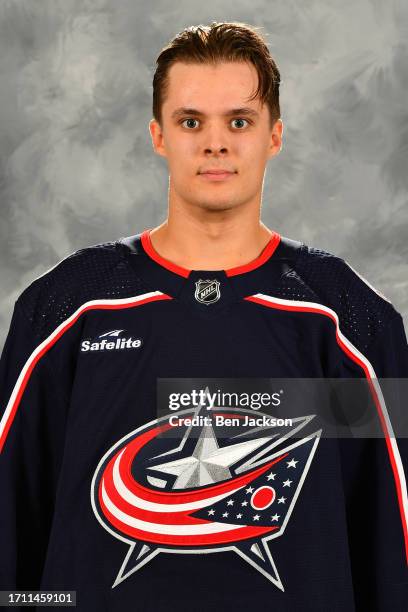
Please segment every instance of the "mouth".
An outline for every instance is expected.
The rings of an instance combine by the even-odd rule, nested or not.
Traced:
[[[205,179],[212,181],[222,181],[227,179],[230,178],[236,174],[236,172],[221,169],[219,170],[211,170],[199,173],[199,176],[203,177]]]

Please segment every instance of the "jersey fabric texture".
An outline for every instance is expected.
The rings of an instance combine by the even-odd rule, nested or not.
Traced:
[[[272,610],[290,612],[406,611],[408,607],[407,549],[407,440],[393,436],[393,417],[377,378],[408,378],[408,349],[402,318],[395,308],[342,258],[273,232],[262,254],[251,263],[228,270],[187,270],[161,257],[153,248],[148,231],[76,251],[30,284],[17,298],[1,359],[0,380],[0,590],[76,590],[78,611],[91,612],[134,610]],[[253,460],[262,444],[272,446],[269,437],[241,438],[227,446],[209,435],[206,448],[188,449],[184,427],[179,443],[166,437],[166,427],[156,413],[157,378],[207,378],[311,377],[363,378],[373,396],[373,410],[384,435],[382,439],[318,439],[316,433],[294,444],[284,440],[285,454],[270,453],[271,461]],[[155,458],[156,472],[147,466]]]

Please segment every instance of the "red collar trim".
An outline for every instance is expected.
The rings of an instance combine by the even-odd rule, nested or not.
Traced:
[[[233,276],[251,271],[262,265],[272,256],[280,242],[281,237],[279,233],[272,231],[272,235],[269,241],[258,257],[247,264],[224,270],[226,276]],[[184,268],[173,263],[160,255],[153,247],[150,236],[151,229],[145,229],[141,235],[141,242],[144,250],[152,259],[162,266],[175,273],[186,278],[187,278],[192,270]]]

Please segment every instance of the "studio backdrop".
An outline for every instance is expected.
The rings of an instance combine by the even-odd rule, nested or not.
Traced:
[[[392,302],[408,321],[408,56],[408,5],[406,0],[359,0],[358,4],[349,0],[275,1],[260,0],[153,2],[126,0],[2,0],[0,4],[0,140],[1,240],[0,347],[4,342],[15,300],[27,285],[73,251],[87,246],[127,236],[157,225],[166,219],[168,178],[166,161],[153,153],[148,127],[151,118],[152,82],[155,57],[172,36],[188,25],[218,21],[239,21],[260,27],[282,76],[280,96],[284,135],[282,152],[270,161],[264,181],[262,219],[267,226],[286,236],[341,256]]]

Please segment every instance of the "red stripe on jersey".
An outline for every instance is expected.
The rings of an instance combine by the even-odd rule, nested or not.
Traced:
[[[261,305],[276,309],[283,310],[305,312],[311,312],[324,315],[328,317],[335,323],[336,329],[335,334],[337,343],[344,352],[356,363],[362,368],[368,381],[369,387],[375,403],[378,415],[385,437],[386,444],[395,483],[400,513],[403,531],[407,564],[408,566],[408,521],[404,511],[403,496],[402,485],[395,456],[380,400],[374,385],[367,365],[355,354],[349,348],[344,342],[339,335],[340,330],[336,317],[331,313],[317,306],[307,306],[292,304],[284,304],[277,302],[273,302],[254,295],[245,297],[245,300],[257,303]],[[272,300],[274,296],[267,296]]]
[[[151,302],[162,300],[169,300],[174,299],[165,293],[160,295],[154,295],[147,298],[138,300],[131,297],[129,303],[111,304],[105,304],[102,302],[93,301],[86,306],[81,307],[76,311],[76,315],[72,319],[68,318],[67,322],[60,324],[58,334],[53,335],[56,330],[35,349],[30,356],[23,367],[21,373],[26,367],[27,369],[21,382],[17,381],[11,395],[12,397],[15,392],[18,384],[17,393],[12,405],[11,410],[4,425],[3,431],[0,431],[0,453],[1,453],[21,399],[32,372],[35,366],[41,358],[57,341],[63,334],[75,324],[81,315],[89,310],[111,310],[136,307]],[[37,348],[42,347],[39,352]]]

